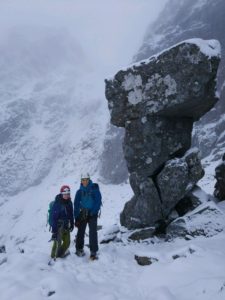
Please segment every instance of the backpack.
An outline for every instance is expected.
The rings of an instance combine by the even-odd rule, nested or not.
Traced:
[[[47,215],[47,225],[49,225],[49,230],[51,230],[52,224],[52,216],[53,218],[52,213],[52,209],[55,202],[55,199],[53,202],[52,200],[49,204]]]

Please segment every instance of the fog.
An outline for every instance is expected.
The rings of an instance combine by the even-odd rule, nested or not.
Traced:
[[[4,43],[4,47],[7,40],[10,36],[10,32],[15,29],[25,36],[29,39],[34,38],[37,32],[44,31],[54,35],[59,31],[71,36],[80,48],[79,52],[85,57],[86,63],[93,67],[108,73],[116,71],[120,67],[124,66],[130,63],[133,56],[141,45],[145,31],[150,22],[154,21],[167,0],[0,0],[0,43]],[[17,43],[26,43],[26,38],[20,41],[18,39]],[[7,42],[10,46],[10,41]],[[18,48],[21,45],[17,44]]]
[[[57,182],[59,173],[64,178],[81,170],[83,165],[89,165],[89,172],[97,171],[100,156],[109,118],[109,113],[104,95],[105,89],[104,79],[131,62],[133,56],[141,44],[146,29],[150,21],[156,18],[165,0],[15,0],[0,0],[0,121],[1,133],[0,140],[1,190],[3,194],[8,193],[14,194],[31,186],[40,183],[47,176],[51,176],[51,182]]]

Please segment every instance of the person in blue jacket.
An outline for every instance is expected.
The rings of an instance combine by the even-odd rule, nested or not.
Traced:
[[[98,244],[97,223],[98,216],[102,203],[101,199],[102,199],[98,184],[97,183],[93,183],[90,177],[89,173],[83,173],[81,176],[81,180],[80,189],[76,193],[74,201],[74,208],[75,226],[78,227],[78,230],[76,238],[76,252],[77,256],[84,256],[85,254],[83,249],[84,247],[84,242],[85,232],[87,224],[89,225],[89,235],[90,255],[90,259],[97,259]]]
[[[64,257],[70,245],[70,232],[72,232],[74,228],[74,224],[73,205],[70,196],[70,187],[66,185],[63,185],[60,190],[60,194],[57,195],[51,209],[51,220],[52,236],[52,240],[54,241],[51,253],[52,258],[60,257]]]

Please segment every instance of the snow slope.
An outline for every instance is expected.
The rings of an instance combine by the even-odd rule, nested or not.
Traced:
[[[0,160],[1,168],[0,173],[2,198],[6,194],[12,195],[33,185],[39,184],[52,171],[56,174],[60,173],[64,176],[82,168],[83,160],[93,161],[91,172],[96,169],[98,157],[100,155],[108,118],[108,113],[103,93],[104,85],[101,75],[88,64],[88,60],[78,42],[71,36],[67,30],[53,30],[47,27],[34,27],[29,28],[21,27],[12,29],[9,35],[0,46],[1,55],[0,64],[0,99],[1,103],[0,118],[0,149],[1,153]]]
[[[84,299],[97,298],[103,300],[129,299],[152,300],[209,300],[213,299],[220,300],[224,299],[225,293],[225,280],[224,276],[225,258],[225,232],[209,238],[201,237],[194,238],[188,241],[183,239],[177,239],[167,242],[157,238],[146,240],[142,243],[127,241],[128,231],[119,227],[119,214],[124,204],[132,195],[129,185],[100,185],[103,196],[103,202],[102,215],[98,223],[104,227],[99,232],[99,241],[114,231],[120,229],[121,233],[119,240],[106,244],[100,244],[99,260],[92,262],[88,260],[89,251],[86,244],[85,248],[86,256],[80,259],[74,254],[75,250],[73,240],[70,247],[71,255],[64,259],[58,259],[53,266],[48,266],[51,245],[48,241],[51,236],[46,225],[46,213],[51,196],[58,192],[60,181],[56,181],[53,186],[49,181],[50,176],[39,186],[33,187],[6,202],[1,206],[0,215],[0,223],[1,233],[0,244],[6,245],[6,253],[0,253],[0,280],[1,300],[17,299],[21,300],[32,299],[36,300],[45,299],[49,296],[53,299]],[[139,266],[134,259],[134,255],[144,255],[159,259],[150,266]],[[79,178],[67,177],[64,182],[72,186],[72,198],[79,185]],[[225,202],[221,202],[220,207],[225,213]],[[76,228],[71,237],[72,241],[76,233]],[[207,186],[207,180],[203,183]],[[88,244],[88,236],[85,243]]]

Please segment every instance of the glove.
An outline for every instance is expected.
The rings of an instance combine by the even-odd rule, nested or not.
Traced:
[[[52,233],[52,238],[51,239],[56,241],[57,239],[57,233]]]
[[[82,208],[80,212],[79,219],[83,221],[87,221],[89,216],[90,216],[90,213],[88,209],[86,208]]]
[[[75,226],[78,228],[80,224],[80,221],[79,220],[75,220]]]

